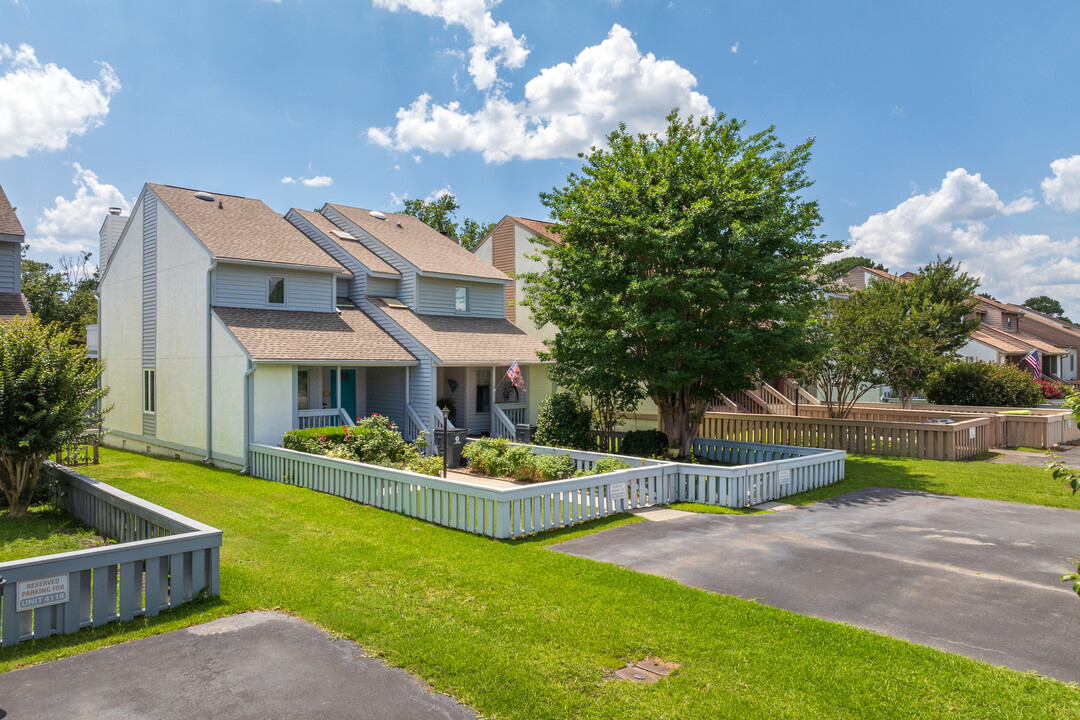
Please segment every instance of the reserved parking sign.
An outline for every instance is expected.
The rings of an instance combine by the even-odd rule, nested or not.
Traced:
[[[19,582],[17,586],[17,606],[19,612],[67,602],[68,598],[68,574],[64,574],[55,576],[33,580]]]

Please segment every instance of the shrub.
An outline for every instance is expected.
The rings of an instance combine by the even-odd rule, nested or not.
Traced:
[[[1066,396],[1067,390],[1061,384],[1043,380],[1035,380],[1036,383],[1039,387],[1045,398],[1049,400],[1061,399]]]
[[[566,392],[557,392],[548,396],[541,405],[537,420],[537,429],[533,439],[536,444],[552,447],[558,447],[576,449],[590,449],[590,434],[591,412],[583,402],[580,397]]]
[[[551,455],[539,455],[533,456],[533,468],[542,480],[549,481],[573,477],[575,473],[575,467],[573,459],[568,454],[553,454]]]
[[[44,460],[62,446],[96,434],[104,412],[96,410],[109,389],[98,387],[103,365],[86,356],[82,347],[76,344],[71,330],[57,331],[54,326],[44,326],[36,317],[31,316],[0,322],[0,488],[10,508],[9,518],[24,516],[35,492]]]
[[[482,474],[497,476],[505,475],[503,471],[505,464],[502,459],[509,447],[509,443],[506,439],[494,438],[482,438],[466,444],[462,450],[462,455],[466,460],[471,468]]]
[[[668,447],[668,438],[666,433],[656,430],[638,430],[628,432],[620,448],[620,454],[646,458],[663,457]]]
[[[427,444],[424,434],[414,443],[406,441],[398,431],[396,424],[387,417],[374,414],[366,418],[358,418],[356,427],[331,427],[289,431],[283,437],[282,446],[288,449],[397,469],[407,469],[429,475],[441,474],[442,464],[439,458],[437,465],[423,454]]]
[[[590,470],[582,474],[589,475],[595,475],[607,473],[630,468],[631,466],[617,458],[611,457],[606,457],[596,462]]]
[[[1033,377],[1016,365],[975,362],[953,362],[931,377],[926,390],[926,397],[931,403],[952,405],[1022,407],[1034,407],[1043,401],[1043,392]]]

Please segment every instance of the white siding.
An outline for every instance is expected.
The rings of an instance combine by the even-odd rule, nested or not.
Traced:
[[[408,422],[405,399],[405,376],[406,368],[400,367],[387,368],[377,367],[368,367],[366,375],[366,403],[369,414],[375,412],[388,417],[395,422],[401,431],[407,432]]]
[[[454,315],[500,318],[505,316],[505,292],[503,284],[487,283],[478,283],[423,277],[418,277],[420,303],[418,312],[423,314]],[[455,292],[457,287],[466,287],[468,291],[468,308],[466,312],[455,312]]]
[[[993,363],[998,363],[999,361],[997,350],[982,343],[975,340],[969,340],[958,351],[959,356],[966,360],[974,360]]]
[[[148,190],[144,194],[142,226],[143,232],[142,255],[142,350],[144,367],[153,367],[156,359],[157,301],[157,223],[158,197]]]
[[[253,426],[252,436],[255,443],[274,445],[280,445],[284,433],[292,429],[296,413],[295,365],[258,365],[253,375]]]
[[[221,306],[297,310],[326,312],[334,309],[331,305],[333,274],[312,271],[272,270],[267,268],[228,264],[219,264],[214,273],[214,304]],[[286,277],[286,303],[282,305],[271,305],[267,302],[268,279],[271,275]]]
[[[21,285],[21,243],[0,241],[0,292],[7,293],[19,293]]]
[[[133,212],[131,228],[117,247],[100,289],[100,356],[104,362],[102,384],[111,388],[106,402],[114,406],[104,419],[105,427],[137,436],[142,434],[142,255],[142,201]]]
[[[244,375],[248,367],[248,361],[246,353],[220,320],[215,315],[212,326],[212,382],[213,398],[212,405],[213,457],[237,464],[244,465],[246,449],[244,434],[245,430]],[[197,446],[202,447],[205,442],[199,442]]]
[[[473,251],[475,256],[488,264],[493,264],[492,251],[493,240],[490,233]]]
[[[399,290],[398,281],[394,279],[370,277],[367,281],[366,294],[374,296],[385,297],[398,297]]]

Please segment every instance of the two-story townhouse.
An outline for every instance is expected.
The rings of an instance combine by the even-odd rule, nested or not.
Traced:
[[[1059,358],[1055,369],[1047,363],[1045,374],[1070,384],[1077,385],[1080,377],[1080,326],[1064,320],[1022,306],[1012,305],[1010,307],[1019,312],[1023,312],[1023,329],[1026,334],[1065,350],[1067,354]]]
[[[377,412],[394,420],[408,437],[434,428],[440,382],[460,393],[459,427],[471,420],[478,430],[512,435],[514,418],[525,422],[536,416],[528,407],[499,407],[495,401],[506,366],[515,361],[531,370],[538,344],[490,308],[490,287],[499,295],[509,278],[455,263],[455,249],[476,263],[468,252],[412,218],[391,216],[392,227],[410,229],[404,242],[377,228],[372,233],[342,218],[361,211],[340,206],[337,226],[322,214],[293,210],[284,218],[257,199],[147,183],[114,243],[102,270],[97,333],[113,410],[107,416],[108,444],[244,467],[250,443],[278,444],[283,433],[293,428],[351,424],[353,418]]]
[[[504,297],[512,282],[504,272],[479,260],[455,242],[413,217],[327,203],[318,213],[293,209],[285,217],[354,274],[348,286],[348,297],[417,358],[419,364],[410,370],[405,385],[392,391],[409,402],[405,410],[409,431],[442,426],[441,404],[450,399],[456,413],[451,423],[473,432],[512,437],[515,424],[534,422],[541,402],[550,390],[546,369],[537,356],[542,344],[508,320]],[[521,369],[525,388],[516,388],[506,375],[515,361]]]
[[[145,185],[101,273],[99,315],[100,356],[106,363],[102,382],[110,387],[106,444],[217,462],[238,467],[245,466],[249,442],[279,444],[282,433],[297,426],[345,422],[338,397],[349,393],[357,410],[365,405],[367,386],[356,380],[359,370],[371,370],[373,383],[381,372],[402,372],[417,360],[357,307],[338,307],[337,284],[352,279],[351,273],[260,200],[155,184]],[[320,382],[332,372],[332,383]]]
[[[21,254],[25,233],[2,187],[0,187],[0,320],[10,319],[15,316],[29,314],[29,307],[21,291]]]
[[[964,359],[998,363],[1019,364],[1034,349],[1039,354],[1043,375],[1057,376],[1061,363],[1060,359],[1068,354],[1067,350],[1021,329],[1021,320],[1025,314],[1024,310],[981,296],[976,296],[979,303],[974,315],[980,320],[980,326],[957,352]],[[839,280],[854,290],[864,288],[879,280],[905,282],[916,276],[910,272],[898,276],[879,270],[858,265]]]

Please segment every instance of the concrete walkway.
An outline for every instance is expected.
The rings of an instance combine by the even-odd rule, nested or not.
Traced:
[[[1033,452],[999,448],[995,448],[991,451],[1001,454],[987,461],[993,463],[1013,464],[1027,466],[1043,466],[1047,459],[1046,452]],[[1061,461],[1074,467],[1080,468],[1080,446],[1060,446],[1052,450],[1054,457]]]
[[[701,514],[694,517],[627,525],[562,543],[552,549],[678,580],[687,585],[749,599],[796,612],[859,626],[873,631],[1020,670],[1032,670],[1065,681],[1080,681],[1080,656],[1069,640],[1080,636],[1080,599],[1059,579],[1080,549],[1080,511],[879,488],[871,488],[779,513],[746,516]]]
[[[0,674],[0,717],[15,720],[42,719],[176,720],[196,718],[245,719],[285,718],[296,719],[351,718],[376,720],[475,719],[476,715],[449,696],[434,694],[414,677],[379,660],[365,657],[361,648],[352,642],[332,638],[315,626],[281,613],[248,613],[19,670]]]

